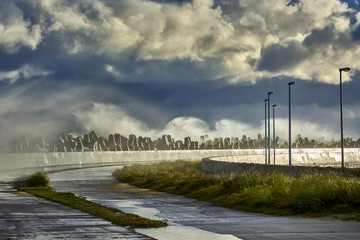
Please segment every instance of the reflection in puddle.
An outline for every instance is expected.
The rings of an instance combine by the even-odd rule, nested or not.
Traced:
[[[106,200],[92,199],[92,201],[96,202],[102,205],[119,209],[124,212],[129,213],[135,214],[146,218],[157,220],[163,220],[163,219],[156,216],[159,212],[159,210],[152,208],[143,207],[141,206],[141,202],[136,201],[122,200]]]
[[[219,240],[238,240],[240,239],[231,235],[219,234],[199,229],[193,227],[183,226],[179,226],[169,226],[165,228],[151,229],[136,229],[136,232],[140,233],[159,240],[183,240],[196,239]],[[109,207],[113,207],[121,210],[127,213],[132,213],[144,217],[157,220],[164,220],[156,216],[159,214],[159,210],[152,208],[141,207],[141,202],[137,201],[121,200],[105,200],[93,199],[87,198],[87,199]]]
[[[159,240],[183,240],[196,239],[217,240],[238,240],[240,239],[232,235],[224,234],[219,234],[199,229],[193,227],[181,226],[169,226],[165,228],[151,229],[136,229],[136,232],[138,232]]]

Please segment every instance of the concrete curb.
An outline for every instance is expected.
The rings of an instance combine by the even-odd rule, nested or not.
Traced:
[[[251,163],[233,162],[222,161],[217,158],[203,158],[201,164],[204,171],[212,173],[232,173],[255,172],[270,173],[277,172],[281,172],[290,175],[296,176],[300,175],[304,173],[332,173],[348,175],[360,175],[360,169],[356,168],[356,169],[352,168],[352,169],[345,168],[345,169],[329,167],[321,167],[317,166],[313,167],[307,166],[299,166],[277,165],[271,165]]]

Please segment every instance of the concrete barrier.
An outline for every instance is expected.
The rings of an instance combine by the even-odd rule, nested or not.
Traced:
[[[215,157],[220,161],[225,162],[260,163],[264,163],[264,149],[241,149],[237,150],[198,150],[144,151],[101,152],[69,152],[47,153],[20,153],[0,154],[0,181],[8,181],[24,175],[28,175],[36,171],[42,170],[47,171],[62,170],[82,167],[101,166],[140,163],[147,163],[163,161],[188,160],[200,160],[204,158]],[[306,166],[338,166],[341,164],[340,149],[295,149],[292,151],[293,165]],[[359,166],[360,162],[359,153],[359,149],[345,149],[345,161],[348,165],[350,162],[355,166]],[[288,151],[285,149],[278,149],[276,153],[277,164],[288,165]]]
[[[341,149],[295,149],[292,153],[292,166],[289,166],[288,159],[288,151],[281,149],[276,151],[276,165],[274,165],[273,159],[273,155],[271,155],[271,164],[265,164],[264,149],[262,154],[211,157],[202,159],[202,169],[205,171],[215,173],[239,173],[249,171],[257,171],[269,173],[270,172],[279,171],[293,175],[297,175],[305,172],[320,173],[328,172],[339,173],[347,173],[354,172],[358,170],[348,170],[360,167],[359,153],[359,149],[345,149],[344,154],[344,159],[346,170],[344,171],[341,168]]]
[[[292,165],[301,166],[332,166],[334,167],[341,166],[341,149],[332,148],[330,149],[292,149]],[[229,162],[236,162],[251,163],[264,164],[265,162],[264,149],[256,150],[251,154],[239,154],[231,156],[225,156],[216,158],[220,161]],[[344,150],[344,155],[345,163],[350,167],[355,167],[360,165],[360,149],[356,148],[349,148]],[[276,165],[288,165],[289,161],[288,150],[286,149],[277,149],[276,152]],[[270,162],[272,164],[274,164],[273,151],[271,151]]]
[[[10,181],[18,177],[24,176],[40,170],[49,171],[55,171],[78,168],[97,166],[120,165],[138,163],[147,163],[163,161],[188,160],[200,160],[205,157],[216,156],[236,155],[243,154],[251,154],[253,151],[243,150],[180,150],[178,151],[172,150],[170,151],[132,151],[110,152],[69,152],[47,153],[18,153],[0,154],[0,181]]]
[[[344,169],[331,167],[307,166],[300,166],[278,165],[270,165],[249,163],[233,162],[228,162],[220,161],[217,159],[208,158],[204,158],[201,163],[202,165],[202,169],[207,172],[224,174],[225,173],[233,173],[256,172],[266,173],[281,172],[290,175],[294,176],[298,176],[304,173],[334,173],[347,175],[351,174],[359,176],[360,172],[358,168],[346,168]]]

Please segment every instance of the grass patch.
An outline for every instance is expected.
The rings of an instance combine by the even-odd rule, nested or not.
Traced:
[[[218,205],[239,210],[278,215],[295,215],[318,216],[337,214],[345,214],[348,219],[360,221],[360,178],[355,176],[349,177],[333,174],[304,174],[299,177],[290,176],[277,172],[269,174],[264,174],[257,172],[250,172],[239,174],[212,174],[201,171],[201,162],[189,162],[180,161],[170,163],[166,162],[148,165],[135,165],[116,170],[114,174],[119,181],[160,191],[167,192],[214,203]]]
[[[26,192],[38,197],[44,198],[73,208],[107,220],[114,224],[125,227],[134,228],[155,228],[168,226],[166,222],[162,221],[147,219],[134,214],[125,213],[118,209],[104,206],[87,200],[81,197],[76,196],[72,193],[66,192],[57,192],[53,190],[43,181],[38,179],[42,179],[44,180],[48,178],[46,173],[35,173],[25,180],[25,183],[31,185],[26,185],[26,187],[17,187],[18,190]],[[43,183],[43,185],[39,185],[39,183]]]
[[[50,180],[47,174],[48,173],[43,172],[39,171],[41,172],[37,172],[31,175],[25,180],[26,186],[31,187],[46,187],[50,185]]]

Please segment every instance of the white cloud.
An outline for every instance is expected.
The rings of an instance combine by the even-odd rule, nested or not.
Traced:
[[[146,1],[133,0],[125,2],[121,5],[124,9],[120,11],[107,11],[106,18],[109,23],[118,23],[122,25],[111,24],[111,35],[103,50],[108,53],[125,51],[131,49],[137,53],[138,59],[149,60],[156,59],[170,61],[177,59],[188,59],[213,72],[213,79],[225,79],[230,82],[254,82],[261,77],[271,77],[281,75],[305,79],[313,79],[336,84],[336,72],[339,67],[339,63],[355,67],[360,67],[356,57],[360,51],[360,47],[352,42],[350,35],[350,19],[345,17],[345,13],[352,11],[344,4],[337,0],[304,0],[293,6],[287,6],[289,1],[283,0],[274,2],[245,0],[239,1],[239,9],[232,9],[236,11],[243,9],[242,14],[231,18],[219,7],[214,8],[213,1],[203,0],[197,0],[181,5],[163,4]],[[267,66],[264,62],[262,54],[270,44],[277,44],[283,48],[281,52],[272,52],[272,58],[283,58],[287,61],[286,56],[290,51],[294,51],[291,43],[298,45],[298,52],[293,52],[292,65],[287,64],[285,69],[279,66],[275,69]],[[259,62],[263,62],[264,69],[258,69]],[[123,37],[116,37],[115,28]]]
[[[347,65],[360,69],[360,62],[356,60],[360,52],[359,44],[353,43],[349,13],[352,17],[357,14],[344,3],[338,0],[303,0],[289,6],[289,0],[267,1],[240,0],[238,4],[232,3],[231,8],[227,7],[228,2],[219,2],[219,7],[211,0],[195,0],[181,4],[168,4],[143,0],[105,1],[72,1],[38,0],[30,3],[40,7],[38,23],[31,25],[30,21],[24,20],[24,12],[9,1],[1,2],[1,10],[10,12],[11,21],[0,20],[0,45],[4,47],[7,53],[16,53],[22,45],[35,50],[42,40],[55,33],[60,38],[61,48],[69,54],[87,53],[104,55],[122,59],[129,57],[145,62],[154,60],[169,61],[179,60],[192,62],[215,80],[233,83],[244,82],[254,82],[264,77],[284,76],[333,83],[337,83],[337,68]],[[346,81],[349,76],[344,76]]]
[[[54,137],[68,123],[64,121],[59,121],[62,115],[65,115],[63,110],[65,105],[60,106],[56,105],[60,103],[59,95],[52,94],[48,95],[41,91],[40,95],[50,97],[44,101],[37,99],[39,93],[36,89],[36,82],[27,82],[14,88],[9,88],[7,94],[0,97],[1,108],[0,109],[0,129],[2,133],[0,137],[0,141],[7,140],[7,141],[19,136],[39,136],[41,135]],[[59,115],[55,115],[53,110],[58,111]],[[62,93],[63,97],[66,98],[66,94]],[[29,91],[31,96],[29,98]]]
[[[144,39],[139,45],[139,58],[144,59],[159,59],[163,60],[184,59],[189,59],[195,61],[201,61],[208,57],[212,58],[221,56],[222,48],[228,46],[234,31],[233,25],[222,18],[222,12],[220,8],[212,8],[212,1],[198,0],[194,0],[193,3],[186,3],[181,6],[175,5],[166,5],[160,8],[155,5],[150,17],[158,19],[153,22],[139,22],[135,25],[130,25],[140,32]],[[152,32],[142,32],[142,24],[151,25]],[[134,9],[130,9],[136,14],[135,17],[144,14]],[[142,1],[132,1],[132,7],[136,7],[134,4],[142,4]],[[128,22],[127,18],[124,22]]]
[[[105,52],[108,54],[116,54],[121,53],[131,48],[136,44],[140,37],[137,31],[132,30],[125,24],[121,18],[114,15],[113,10],[101,1],[81,1],[77,2],[67,1],[57,1],[53,0],[47,1],[38,0],[43,8],[44,13],[48,14],[52,24],[47,29],[47,33],[56,32],[63,33],[66,40],[63,46],[68,53],[73,54],[84,52],[91,52],[97,54],[101,54]]]
[[[352,43],[350,32],[350,19],[344,16],[347,11],[349,13],[353,11],[348,9],[346,4],[336,0],[310,0],[299,1],[293,6],[287,6],[288,1],[238,1],[242,7],[246,8],[240,19],[240,24],[235,25],[235,28],[239,29],[239,34],[236,36],[240,41],[245,42],[254,46],[254,50],[249,56],[259,63],[260,69],[251,69],[256,75],[252,77],[272,76],[283,75],[303,79],[324,81],[330,83],[336,83],[336,74],[339,67],[339,63],[356,67],[360,67],[355,59],[360,50],[357,44]],[[241,73],[236,66],[228,69],[233,73],[237,72],[241,77]],[[268,47],[272,45],[277,47],[272,51],[268,51]],[[293,46],[298,46],[295,52]],[[238,61],[239,66],[243,61]]]
[[[18,52],[18,51],[21,46],[24,46],[34,50],[41,41],[42,40],[41,29],[40,25],[32,25],[28,22],[23,19],[23,12],[15,6],[12,2],[8,1],[2,1],[0,4],[0,50],[2,49],[9,54]]]
[[[92,29],[91,23],[87,22],[86,17],[83,13],[79,11],[76,4],[72,4],[71,2],[64,1],[48,0],[45,1],[38,1],[41,5],[44,11],[50,14],[50,19],[52,20],[52,24],[49,29],[56,31],[63,31],[61,30],[70,31],[78,31],[84,29]]]
[[[109,64],[106,64],[105,67],[106,71],[110,73],[117,78],[120,78],[122,74],[120,74],[122,73],[113,66]]]
[[[173,137],[179,139],[184,138],[190,136],[194,138],[198,138],[202,135],[205,135],[210,133],[209,125],[201,119],[193,117],[177,117],[169,122],[165,127],[163,130],[158,133],[159,136],[163,135],[167,135],[169,134]]]
[[[42,69],[35,66],[28,64],[26,64],[20,68],[16,70],[8,71],[4,72],[0,71],[0,81],[9,81],[11,85],[12,84],[13,84],[20,79],[28,80],[34,77],[42,76],[46,76],[51,73],[50,71],[42,70]]]
[[[125,110],[119,107],[109,104],[105,104],[95,103],[92,108],[87,111],[81,112],[77,112],[74,114],[78,120],[80,125],[88,132],[93,130],[101,136],[105,136],[115,133],[119,133],[125,136],[132,134],[145,137],[146,136],[156,139],[164,135],[170,135],[176,139],[182,139],[188,136],[195,140],[199,140],[199,136],[207,135],[212,139],[219,137],[241,137],[245,135],[252,138],[257,138],[258,133],[264,137],[264,123],[259,121],[259,125],[254,125],[230,119],[220,119],[212,124],[208,123],[201,119],[194,117],[178,117],[172,120],[160,129],[150,129],[146,123],[133,117]],[[317,122],[311,119],[304,120],[300,119],[292,119],[292,141],[294,141],[298,135],[319,141],[327,142],[332,139],[339,140],[339,130],[333,126],[334,122],[327,122],[326,119],[322,122]],[[280,137],[280,141],[288,141],[288,118],[276,118],[276,136]],[[357,133],[353,131],[353,125],[345,131],[345,136],[355,137]],[[310,112],[316,111],[316,108],[310,108]],[[271,135],[272,137],[273,126],[271,121]],[[334,114],[330,110],[327,114]]]
[[[125,136],[132,134],[144,136],[151,136],[154,134],[149,129],[145,123],[132,117],[124,110],[116,106],[109,104],[94,103],[93,107],[87,111],[80,111],[73,113],[78,120],[82,126],[87,132],[94,131],[98,134],[102,136],[106,136],[115,133],[119,133]]]
[[[125,136],[132,134],[140,136],[149,136],[155,139],[164,135],[170,134],[173,138],[180,139],[189,136],[196,140],[202,135],[207,135],[212,138],[219,137],[247,135],[249,136],[256,137],[259,132],[259,128],[250,126],[249,124],[242,123],[227,119],[223,119],[215,123],[213,129],[207,122],[195,117],[178,117],[172,120],[161,129],[150,129],[146,123],[131,116],[127,111],[120,107],[110,104],[94,103],[93,107],[86,111],[79,111],[74,113],[75,117],[78,119],[79,123],[86,132],[89,132],[93,130],[101,136],[106,136],[115,133],[119,133]]]
[[[292,120],[292,141],[295,141],[296,137],[300,134],[303,138],[306,137],[309,139],[314,139],[318,141],[328,142],[332,139],[337,140],[340,138],[337,130],[326,124],[323,124],[309,120],[306,121],[294,119],[296,120]],[[281,141],[285,141],[288,142],[288,119],[280,118],[275,118],[276,126],[276,136],[280,137]],[[271,138],[272,136],[273,126],[271,120]]]
[[[95,91],[82,86],[64,87],[62,92],[52,91],[44,95],[36,85],[42,83],[29,82],[17,88],[11,89],[7,95],[0,98],[1,105],[0,112],[0,129],[3,134],[1,138],[29,134],[36,135],[53,136],[70,129],[80,135],[94,130],[100,136],[106,137],[110,134],[119,133],[125,136],[132,134],[139,136],[148,136],[154,139],[169,134],[175,139],[181,139],[188,136],[195,140],[199,140],[200,135],[207,135],[212,139],[219,137],[241,137],[245,135],[255,139],[259,133],[264,136],[263,118],[248,123],[232,118],[220,118],[210,123],[200,118],[192,116],[179,116],[155,128],[148,125],[149,118],[163,114],[159,109],[149,110],[149,106],[138,102],[134,105],[128,106],[132,99],[121,105],[116,105],[97,102],[95,95],[101,93],[109,93],[109,89],[99,89]],[[338,109],[324,108],[314,105],[301,107],[297,105],[293,112],[292,129],[293,141],[298,134],[319,141],[338,140],[340,137],[339,132]],[[344,106],[344,124],[345,136],[358,138],[358,122],[360,105]],[[288,119],[280,117],[276,119],[276,135],[280,137],[283,142],[288,140]],[[134,116],[132,111],[134,107],[145,114],[141,116]],[[237,111],[242,111],[245,107],[238,107]],[[246,106],[250,108],[259,108],[259,106]],[[94,105],[89,106],[94,101]],[[219,116],[224,116],[220,112]]]
[[[261,133],[258,127],[257,126],[253,126],[249,124],[236,121],[228,119],[223,119],[221,120],[216,122],[215,125],[215,131],[211,132],[210,135],[213,135],[217,137],[225,137],[223,136],[232,137],[240,137],[244,135],[250,136],[250,137],[254,138],[258,137],[256,136]]]

